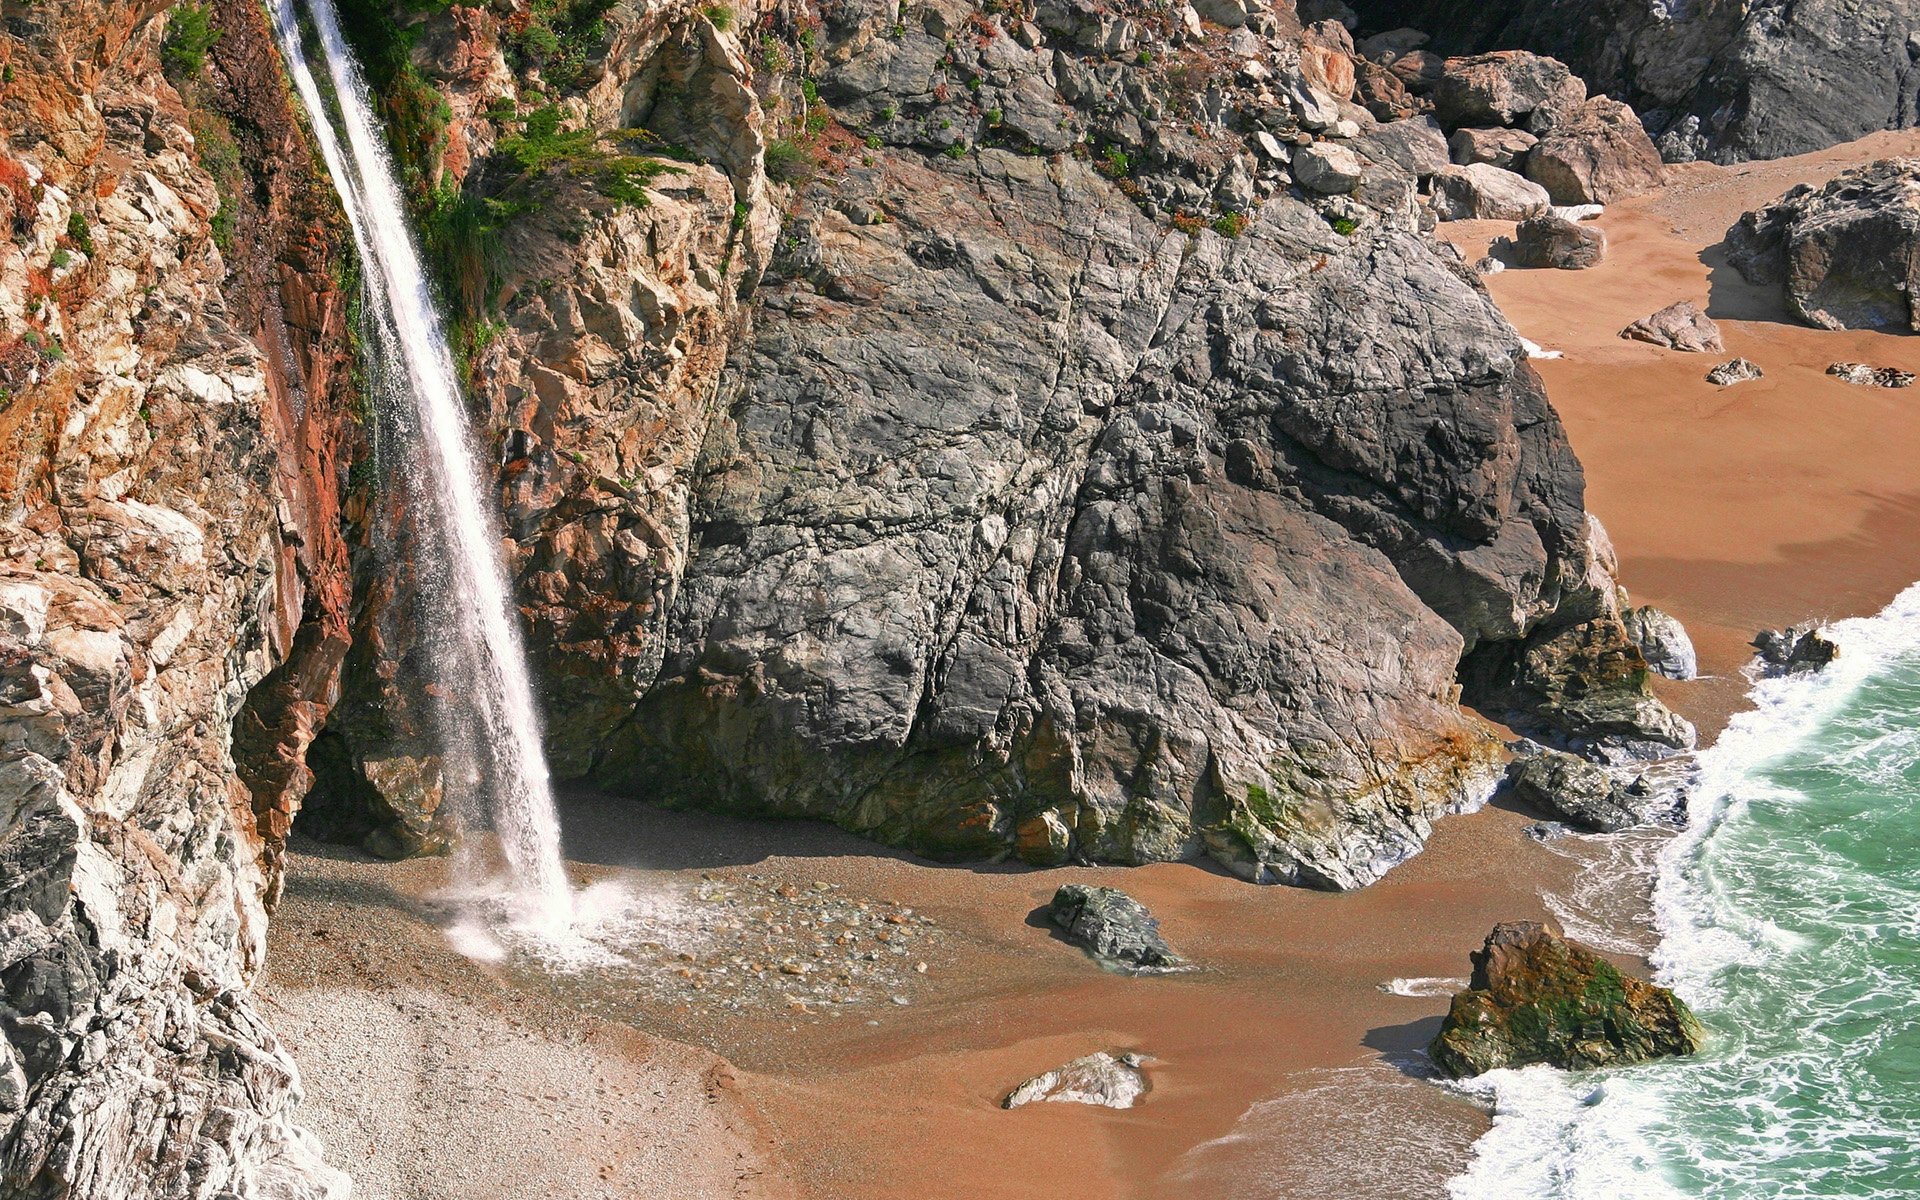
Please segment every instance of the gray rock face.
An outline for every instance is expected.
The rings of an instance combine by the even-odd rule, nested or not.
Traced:
[[[1517,799],[1559,817],[1579,830],[1590,832],[1614,832],[1644,823],[1648,817],[1646,801],[1632,793],[1614,772],[1568,753],[1541,748],[1517,758],[1510,767],[1508,780]]]
[[[1757,652],[1763,674],[1775,676],[1797,674],[1821,670],[1840,657],[1840,647],[1826,636],[1822,627],[1815,623],[1804,623],[1781,630],[1761,630],[1751,642]]]
[[[1546,190],[1514,173],[1488,163],[1476,163],[1464,166],[1449,166],[1434,174],[1432,203],[1441,220],[1465,220],[1478,219],[1520,221],[1545,213],[1553,203]]]
[[[1725,347],[1718,325],[1692,301],[1679,301],[1629,325],[1618,335],[1623,339],[1640,341],[1684,352],[1715,353],[1724,351]]]
[[[1578,109],[1588,96],[1585,86],[1562,62],[1523,51],[1503,50],[1467,58],[1449,59],[1432,93],[1436,117],[1447,127],[1490,126],[1523,126],[1536,134],[1551,129]]]
[[[1142,904],[1116,889],[1070,883],[1058,889],[1049,906],[1048,918],[1071,940],[1084,947],[1101,964],[1122,970],[1156,972],[1182,969],[1188,965],[1160,936],[1158,922]]]
[[[1595,97],[1571,111],[1563,113],[1524,158],[1525,175],[1546,189],[1556,205],[1605,205],[1655,189],[1664,182],[1664,164],[1631,107],[1606,97]]]
[[[1649,0],[1367,0],[1359,5],[1363,30],[1410,26],[1434,35],[1433,49],[1456,55],[1518,47],[1565,61],[1595,90],[1628,102],[1640,113],[1668,162],[1703,158],[1725,163],[1810,152],[1882,130],[1912,127],[1920,117],[1920,69],[1911,38],[1920,23],[1904,0],[1755,0],[1751,3],[1656,3]]]
[[[1736,358],[1711,368],[1705,377],[1707,381],[1717,386],[1726,387],[1742,382],[1756,380],[1764,377],[1764,371],[1756,364],[1744,358]]]
[[[1842,174],[1824,186],[1798,185],[1774,204],[1745,214],[1726,234],[1726,258],[1750,283],[1782,286],[1790,309],[1803,320],[1822,328],[1920,331],[1920,158],[1887,159]]]
[[[1102,1051],[1073,1061],[1022,1083],[1003,1100],[1002,1107],[1009,1110],[1040,1101],[1074,1103],[1119,1109],[1133,1108],[1148,1091],[1148,1083],[1143,1067],[1152,1059],[1135,1051]]]
[[[1629,637],[1640,651],[1651,669],[1662,676],[1677,680],[1691,680],[1698,676],[1697,653],[1684,627],[1677,618],[1649,605],[1625,610],[1622,615],[1623,623]]]
[[[1449,142],[1451,161],[1462,166],[1484,163],[1516,171],[1526,154],[1539,140],[1535,135],[1523,129],[1501,128],[1463,128],[1455,131]]]
[[[1600,228],[1547,214],[1530,218],[1520,223],[1508,251],[1515,266],[1525,268],[1579,270],[1597,266],[1604,258],[1607,247],[1606,236]]]

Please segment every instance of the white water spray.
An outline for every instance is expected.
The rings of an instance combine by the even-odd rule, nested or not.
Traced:
[[[306,0],[337,105],[339,129],[307,62],[294,0],[271,0],[273,18],[286,62],[349,220],[365,271],[378,380],[400,435],[413,511],[419,514],[430,602],[419,616],[440,677],[438,712],[447,763],[446,785],[471,830],[484,815],[497,831],[514,892],[514,921],[557,932],[571,923],[573,904],[561,857],[559,831],[527,664],[500,555],[501,531],[485,496],[448,345],[411,235],[394,168],[367,102],[368,89],[343,37],[332,0]],[[460,856],[468,871],[476,869],[470,847]]]

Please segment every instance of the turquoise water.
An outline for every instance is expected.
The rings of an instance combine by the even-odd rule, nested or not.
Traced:
[[[1662,979],[1692,1001],[1713,1036],[1709,1049],[1695,1059],[1575,1076],[1542,1069],[1494,1073],[1477,1085],[1496,1102],[1496,1127],[1478,1143],[1471,1169],[1449,1185],[1456,1200],[1689,1198],[1920,1197],[1920,587],[1877,617],[1836,625],[1843,658],[1821,676],[1764,682],[1755,688],[1755,703],[1702,758],[1703,782],[1686,832],[1659,851],[1655,905],[1661,945],[1654,958]]]

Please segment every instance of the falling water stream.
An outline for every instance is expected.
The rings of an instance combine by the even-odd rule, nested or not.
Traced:
[[[501,530],[484,490],[451,355],[409,227],[395,171],[368,103],[368,89],[342,34],[333,0],[305,0],[315,42],[324,57],[333,106],[310,70],[295,0],[271,0],[272,15],[289,70],[349,220],[364,269],[375,380],[419,534],[422,607],[417,619],[438,677],[436,713],[444,746],[446,788],[466,831],[492,824],[509,876],[509,919],[524,928],[564,930],[572,921],[573,901],[561,858],[559,830],[529,673],[500,554]],[[498,895],[498,886],[483,879],[478,855],[467,837],[455,861],[465,887]]]

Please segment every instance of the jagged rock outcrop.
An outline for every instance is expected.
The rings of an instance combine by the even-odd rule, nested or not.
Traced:
[[[1705,377],[1708,382],[1720,387],[1727,387],[1740,383],[1764,378],[1764,371],[1755,363],[1742,357],[1738,357],[1711,368]]]
[[[327,709],[346,628],[346,553],[338,532],[336,480],[356,435],[346,409],[346,298],[334,284],[337,238],[275,70],[261,11],[246,5],[221,14],[215,53],[178,67],[184,102],[159,70],[164,4],[148,0],[78,0],[8,11],[7,85],[0,89],[0,226],[0,515],[0,1190],[17,1197],[334,1196],[345,1186],[290,1118],[299,1089],[294,1064],[246,996],[261,963],[286,829],[308,783],[302,752]]]
[[[1698,656],[1690,637],[1681,622],[1669,614],[1650,605],[1624,609],[1622,616],[1627,633],[1654,672],[1670,679],[1691,680],[1698,676]]]
[[[1362,105],[1346,30],[1276,7],[1225,33],[1137,12],[1041,4],[1026,19],[943,4],[907,15],[854,5],[818,28],[770,16],[748,65],[737,35],[688,10],[608,20],[608,42],[627,51],[563,99],[566,128],[642,127],[693,152],[683,174],[652,179],[650,205],[610,217],[554,191],[551,220],[510,227],[500,336],[475,361],[498,426],[516,574],[545,678],[556,769],[661,800],[817,816],[939,856],[1135,862],[1209,854],[1250,878],[1350,888],[1416,851],[1437,815],[1481,797],[1498,774],[1494,739],[1455,705],[1461,656],[1478,653],[1471,678],[1581,743],[1679,736],[1631,670],[1577,683],[1593,696],[1559,706],[1581,665],[1515,688],[1526,654],[1575,628],[1620,629],[1613,585],[1595,575],[1577,467],[1508,326],[1453,260],[1419,232],[1421,174],[1449,168],[1431,121],[1380,122]],[[446,78],[469,190],[492,188],[504,67]],[[428,15],[415,48],[454,38],[472,50],[434,60],[477,63],[491,55],[483,30]],[[1445,318],[1410,330],[1362,297],[1407,297]],[[1292,195],[1301,148],[1325,147],[1317,199]],[[650,238],[675,267],[624,250]],[[774,203],[790,208],[772,260]]]
[[[1920,331],[1920,157],[1884,160],[1845,172],[1822,186],[1798,185],[1773,204],[1745,214],[1728,230],[1725,245],[1727,260],[1752,284],[1782,286],[1789,309],[1804,321],[1821,328]]]
[[[1558,817],[1577,829],[1590,832],[1615,832],[1644,823],[1651,816],[1649,798],[1630,790],[1628,783],[1606,768],[1561,751],[1537,747],[1515,759],[1507,776],[1514,795],[1525,803]]]
[[[1762,673],[1769,676],[1781,676],[1813,672],[1823,669],[1840,657],[1840,647],[1826,633],[1824,627],[1817,623],[1810,622],[1779,630],[1761,630],[1751,642],[1757,653]]]
[[[1432,35],[1431,48],[1447,55],[1524,48],[1568,63],[1594,90],[1627,102],[1637,110],[1669,162],[1703,158],[1723,163],[1807,153],[1885,129],[1909,128],[1920,122],[1920,68],[1914,39],[1917,27],[1910,6],[1881,0],[1754,0],[1750,3],[1652,0],[1364,0],[1356,4],[1363,31],[1410,26]]]
[[[1695,1053],[1704,1042],[1705,1032],[1685,1002],[1668,989],[1624,974],[1597,954],[1532,921],[1496,925],[1481,950],[1474,953],[1470,989],[1455,995],[1446,1020],[1428,1052],[1436,1066],[1456,1079],[1497,1069],[1544,1063],[1567,1069],[1590,1069]]]

